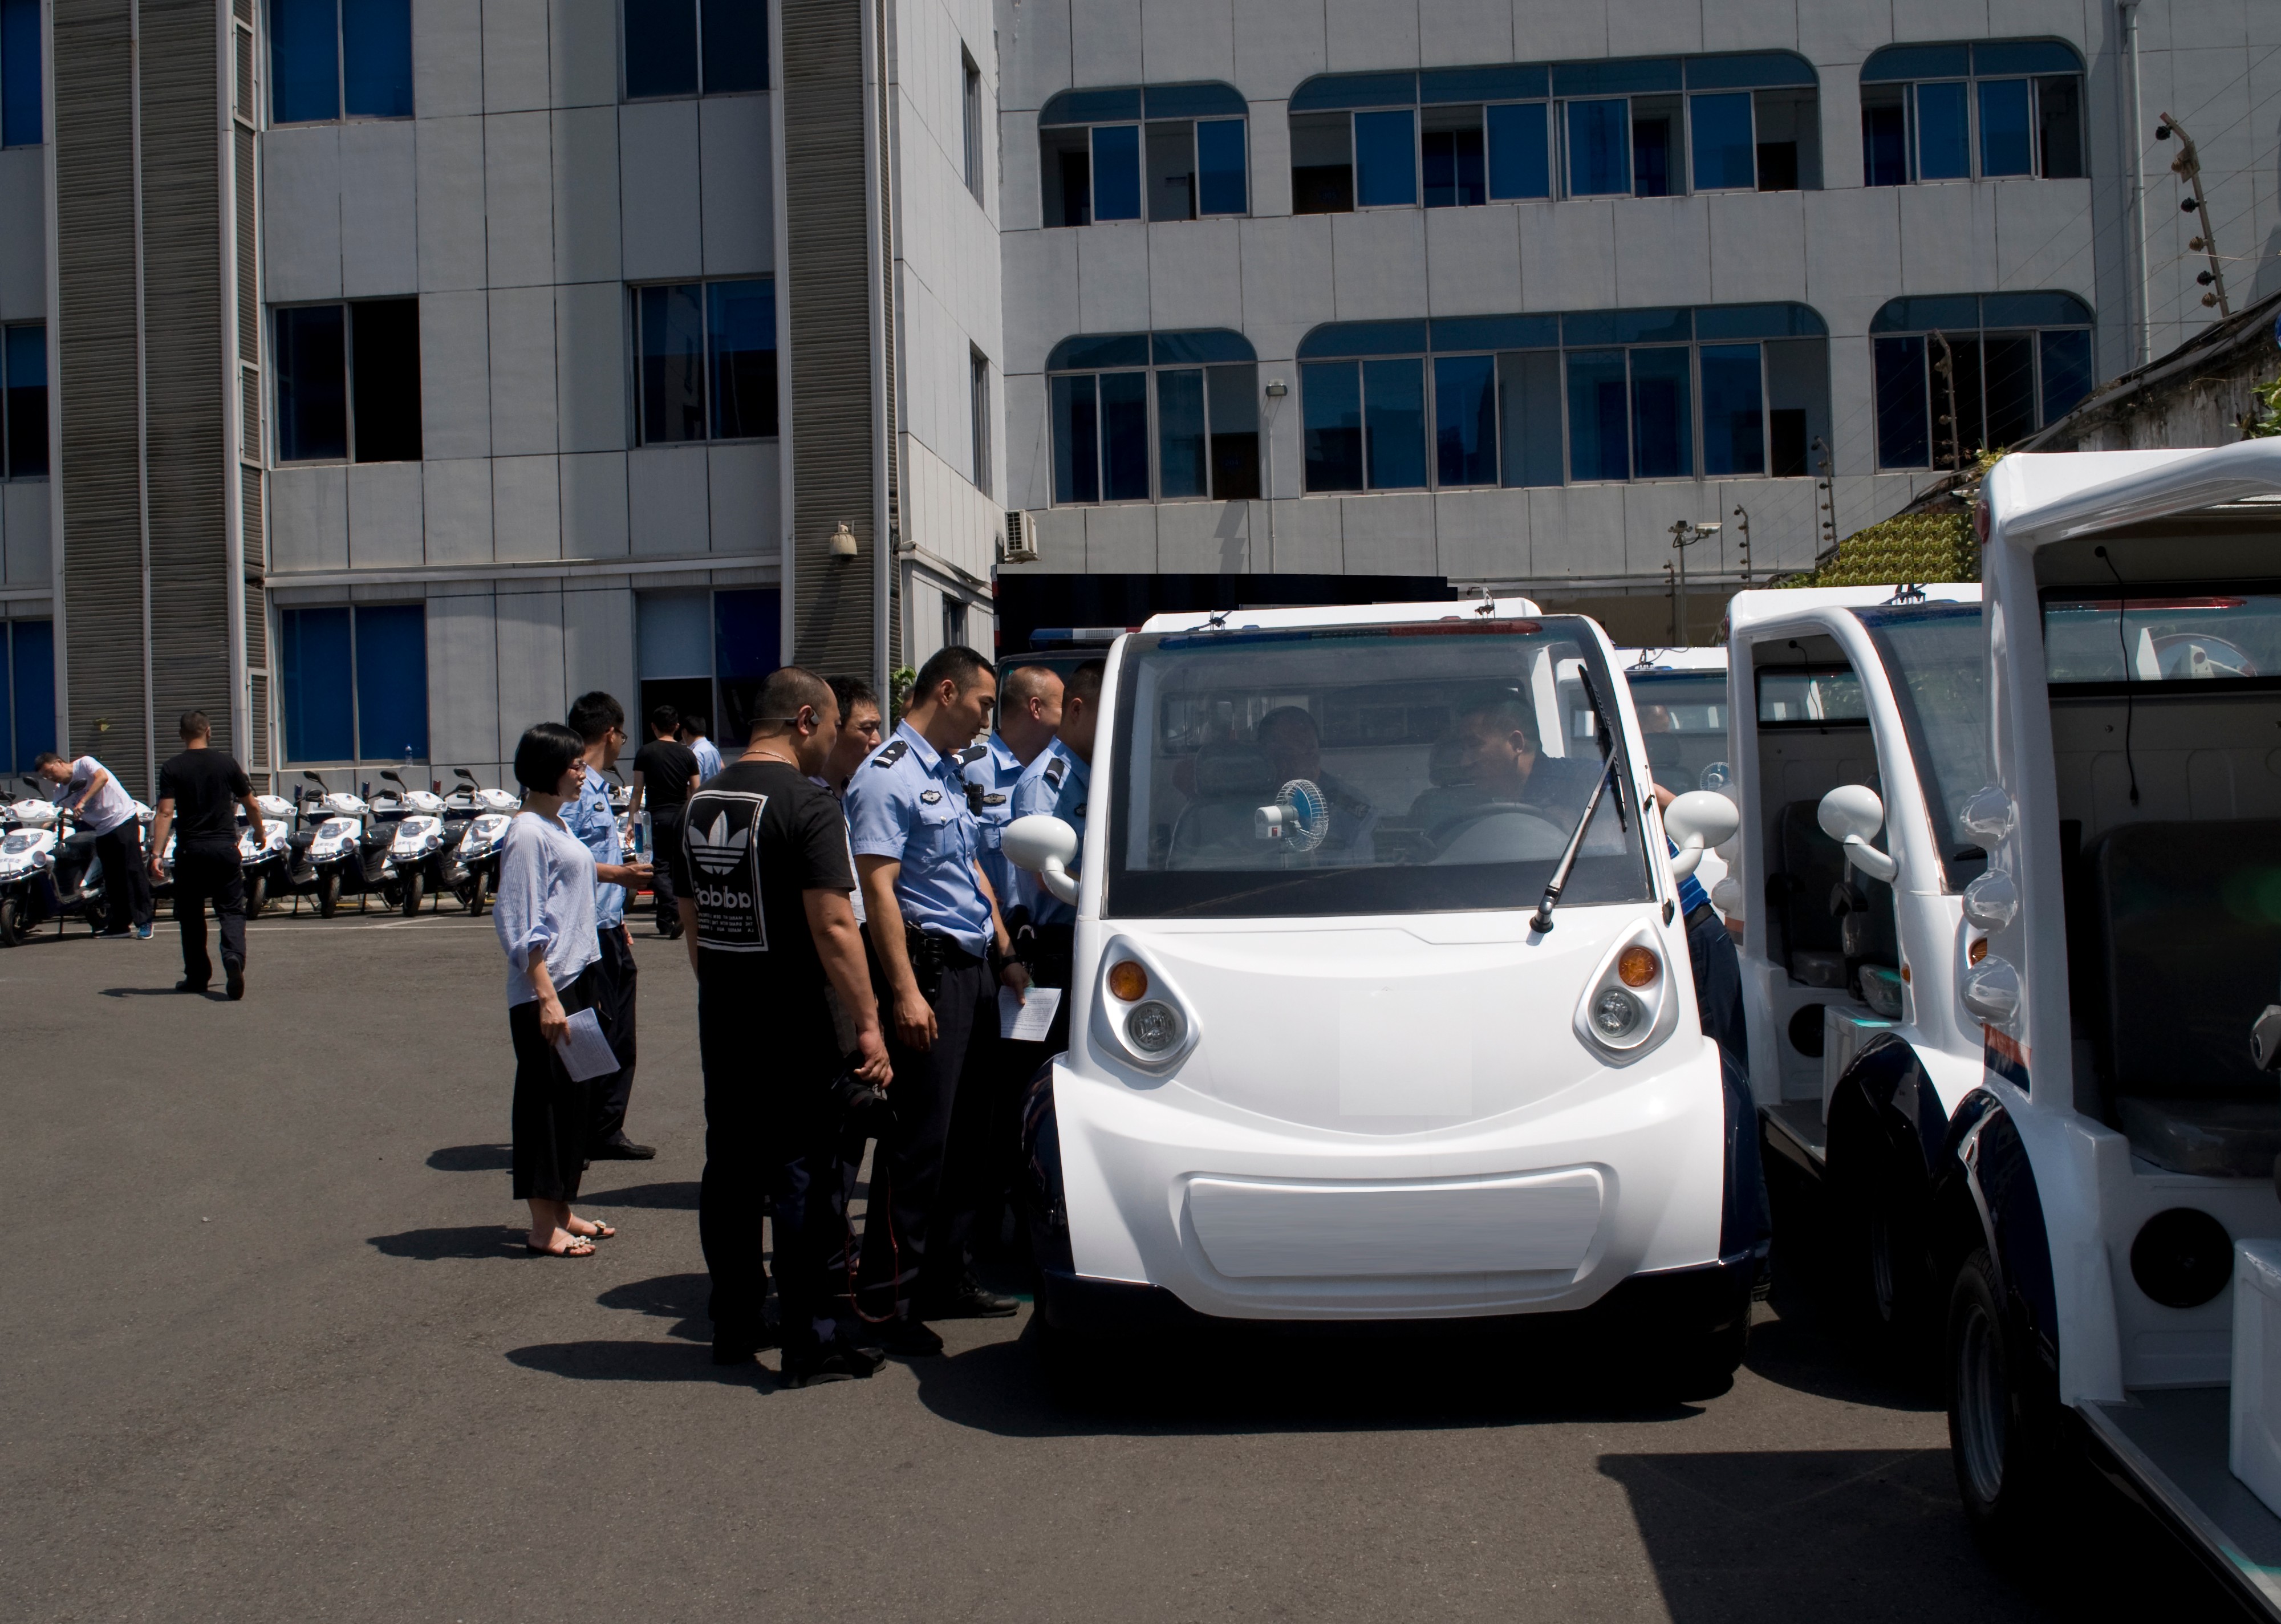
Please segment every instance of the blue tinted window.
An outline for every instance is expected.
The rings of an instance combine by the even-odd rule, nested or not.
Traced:
[[[1707,476],[1760,474],[1766,472],[1762,378],[1758,344],[1705,345],[1699,352],[1702,397],[1704,473]]]
[[[1567,106],[1569,155],[1569,193],[1577,197],[1628,194],[1631,189],[1628,102],[1619,99],[1570,102]]]
[[[1104,500],[1147,500],[1150,497],[1147,373],[1136,371],[1101,375],[1100,381]]]
[[[1354,115],[1357,206],[1407,205],[1419,203],[1416,167],[1415,112],[1408,109],[1388,112],[1359,112]]]
[[[1572,352],[1567,356],[1571,476],[1577,481],[1623,480],[1629,477],[1628,393],[1625,353],[1621,351]]]
[[[1968,178],[1970,173],[1966,85],[1961,82],[1943,82],[1915,86],[1918,133],[1918,175],[1922,180]]]
[[[44,324],[30,323],[5,328],[4,352],[0,352],[0,382],[4,382],[5,445],[0,447],[0,476],[19,478],[48,474],[48,398]]]
[[[1358,363],[1347,361],[1328,363],[1305,363],[1301,366],[1306,468],[1306,489],[1311,492],[1358,491],[1363,488],[1362,420]]]
[[[2032,172],[2032,143],[2030,133],[2029,83],[2026,80],[1983,81],[1977,84],[1979,101],[1982,174],[1988,177],[2027,175]]]
[[[707,432],[704,370],[704,312],[700,284],[643,287],[638,296],[640,352],[641,444],[663,444],[704,439]]]
[[[702,78],[705,93],[765,90],[769,82],[767,0],[704,0],[702,14]]]
[[[1138,125],[1094,127],[1091,134],[1094,220],[1099,221],[1137,220],[1140,217],[1140,191]]]
[[[718,438],[771,437],[778,432],[776,314],[771,278],[716,282],[707,285],[707,351],[713,437]]]
[[[1203,372],[1195,368],[1161,371],[1156,374],[1159,490],[1164,498],[1202,496],[1207,492],[1207,463]]]
[[[1544,103],[1492,105],[1487,109],[1487,135],[1489,194],[1492,199],[1543,198],[1550,196],[1548,125]]]
[[[1744,93],[1696,94],[1689,98],[1695,187],[1699,190],[1753,188],[1757,184],[1751,96]]]
[[[1434,413],[1437,483],[1442,486],[1495,484],[1497,479],[1495,365],[1492,356],[1443,357],[1434,360]]]
[[[28,771],[35,755],[56,748],[52,622],[43,620],[11,623],[12,644],[9,675],[14,731],[15,771]]]
[[[1426,130],[1421,136],[1421,160],[1424,201],[1427,207],[1479,205],[1487,200],[1486,174],[1482,129],[1477,124],[1469,128]]]
[[[409,118],[413,113],[410,0],[341,0],[341,35],[346,112],[349,117]]]
[[[1506,486],[1558,486],[1563,483],[1560,355],[1555,349],[1511,353],[1499,357],[1502,445],[1500,460],[1502,481]]]
[[[1202,120],[1196,126],[1198,174],[1198,213],[1202,215],[1242,214],[1248,211],[1246,165],[1245,120],[1239,119]]]
[[[355,610],[355,652],[359,755],[361,760],[425,760],[428,755],[427,680],[423,607],[419,605],[360,605]]]
[[[1876,338],[1875,351],[1878,461],[1881,468],[1929,467],[1931,447],[1925,361],[1925,341],[1922,337]]]
[[[1362,362],[1364,376],[1365,445],[1368,483],[1372,490],[1418,488],[1426,485],[1425,417],[1421,360],[1410,359]]]
[[[275,313],[278,456],[283,461],[346,458],[348,452],[344,308],[336,304],[315,306],[280,308]]]
[[[1865,107],[1862,113],[1865,183],[1869,186],[1897,186],[1907,183],[1907,174],[1905,109],[1897,102],[1891,104]]]
[[[696,0],[622,0],[626,96],[632,98],[695,94],[699,89]]]
[[[1098,451],[1098,394],[1095,377],[1088,375],[1055,376],[1051,381],[1055,467],[1055,494],[1057,504],[1088,504],[1100,500]]]
[[[270,73],[273,92],[273,122],[281,123],[335,120],[340,117],[337,0],[271,0]]]
[[[2090,333],[2086,331],[2046,332],[2040,335],[2042,375],[2042,421],[2047,424],[2066,414],[2089,395],[2093,383]]]
[[[41,48],[42,44],[40,0],[0,0],[0,145],[38,144],[43,138],[43,97]]]
[[[713,593],[715,677],[724,682],[766,677],[780,668],[781,604],[779,591],[772,588],[720,590]],[[739,736],[727,730],[715,730],[729,739]]]
[[[287,759],[304,762],[354,760],[351,609],[340,607],[284,610],[282,618],[282,686]]]
[[[1634,475],[1642,478],[1688,476],[1693,469],[1689,352],[1683,347],[1635,350],[1630,352],[1633,395]]]

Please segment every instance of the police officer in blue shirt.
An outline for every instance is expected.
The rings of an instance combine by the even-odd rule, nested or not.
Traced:
[[[1013,816],[1010,796],[1022,773],[1049,746],[1061,717],[1063,683],[1049,668],[1028,664],[1006,671],[997,696],[996,723],[986,743],[970,746],[961,756],[970,803],[980,825],[983,870],[998,899],[1007,925],[1019,943],[1021,924],[1016,916],[1016,872],[1004,858],[1000,844],[1004,826]]]
[[[648,863],[625,864],[617,821],[602,773],[614,767],[627,739],[622,706],[610,694],[598,691],[583,695],[571,706],[567,724],[584,742],[584,777],[578,800],[563,807],[565,825],[585,844],[595,858],[597,877],[595,905],[600,985],[595,1001],[596,1010],[621,1069],[594,1087],[597,1115],[587,1153],[590,1159],[646,1160],[655,1156],[655,1148],[630,1141],[623,1129],[636,1065],[637,970],[623,918],[629,886],[638,887],[651,876]]]
[[[981,863],[979,826],[969,802],[959,752],[988,723],[997,694],[994,667],[970,648],[952,645],[932,656],[919,670],[904,720],[850,780],[845,801],[881,1001],[888,1007],[893,1127],[877,1155],[868,1210],[885,1221],[867,1220],[860,1278],[867,1298],[893,1295],[880,1345],[906,1356],[940,1352],[942,1343],[924,1318],[1011,1315],[1017,1302],[985,1291],[965,1271],[964,1248],[978,1175],[986,1159],[991,1087],[998,1064],[997,986],[1027,987]]]
[[[1013,805],[1015,816],[1043,815],[1057,817],[1076,830],[1082,850],[1089,804],[1091,762],[1105,663],[1096,659],[1072,670],[1063,691],[1061,723],[1052,747],[1031,763],[1016,786]],[[1036,875],[1024,871],[1017,873],[1017,901],[1027,909],[1032,938],[1028,955],[1032,978],[1038,985],[1067,988],[1071,977],[1076,908],[1047,892]],[[1067,1005],[1056,1012],[1055,1029],[1043,1046],[1046,1058],[1066,1046]]]
[[[1702,1029],[1715,1040],[1744,1076],[1748,1075],[1748,1048],[1738,953],[1724,920],[1713,908],[1698,879],[1691,873],[1679,880],[1678,902],[1685,929]],[[1659,807],[1667,809],[1674,795],[1659,783],[1654,790]],[[1678,848],[1666,838],[1674,855]]]

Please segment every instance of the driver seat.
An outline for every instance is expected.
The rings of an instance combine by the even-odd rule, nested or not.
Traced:
[[[1168,867],[1205,866],[1198,862],[1209,853],[1224,859],[1248,849],[1256,838],[1254,818],[1257,809],[1272,800],[1278,789],[1272,764],[1264,749],[1254,744],[1210,744],[1200,747],[1195,759],[1194,797],[1175,819],[1170,843]]]

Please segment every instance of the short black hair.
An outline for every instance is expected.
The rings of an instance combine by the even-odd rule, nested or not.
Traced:
[[[884,711],[878,692],[867,680],[859,677],[839,676],[828,678],[827,683],[839,704],[839,722],[843,728],[849,723],[854,705],[867,703]]]
[[[567,719],[568,727],[589,746],[601,739],[613,729],[622,729],[625,719],[623,708],[614,696],[603,691],[592,691],[579,697],[571,706]]]
[[[953,682],[958,692],[963,693],[974,685],[978,674],[995,676],[994,665],[973,648],[962,645],[947,645],[928,658],[917,673],[913,690],[914,699],[931,694],[946,679]]]
[[[1533,750],[1540,747],[1540,728],[1534,706],[1519,693],[1507,690],[1477,692],[1462,703],[1456,716],[1460,728],[1476,717],[1486,718],[1509,731],[1519,731],[1527,737]]]
[[[35,772],[52,763],[61,762],[65,759],[56,752],[47,751],[37,754],[32,763],[32,769]]]
[[[757,739],[766,733],[771,735],[787,729],[803,706],[813,708],[821,715],[834,708],[837,702],[828,683],[813,672],[796,666],[784,666],[763,680],[755,698],[755,713],[750,724],[751,738]]]
[[[1105,661],[1094,658],[1080,663],[1067,675],[1064,685],[1064,697],[1078,697],[1090,704],[1097,700],[1105,677]]]
[[[1320,726],[1306,707],[1296,705],[1285,705],[1271,710],[1260,718],[1255,728],[1255,738],[1263,743],[1271,731],[1279,731],[1286,725],[1294,723],[1303,723],[1317,742],[1320,742]]]
[[[530,727],[520,739],[514,754],[514,769],[517,780],[528,793],[555,794],[564,775],[583,755],[585,745],[576,733],[563,724],[543,721]]]
[[[710,731],[709,718],[701,713],[684,713],[681,719],[681,727],[692,735],[701,737],[708,734]]]
[[[178,736],[186,742],[210,736],[212,731],[210,719],[202,709],[194,708],[182,713],[178,724]]]
[[[670,704],[660,704],[648,714],[649,726],[659,734],[669,737],[677,731],[680,720],[678,709]]]

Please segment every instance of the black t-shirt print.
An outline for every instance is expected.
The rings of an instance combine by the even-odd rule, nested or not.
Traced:
[[[672,859],[676,887],[695,902],[701,964],[728,955],[765,972],[773,990],[788,994],[820,993],[825,979],[808,925],[802,893],[811,890],[850,891],[854,885],[845,821],[836,799],[787,763],[764,761],[733,762],[696,791],[688,806],[682,845]]]
[[[653,806],[676,807],[684,805],[699,774],[696,754],[686,746],[669,739],[653,739],[640,747],[634,759],[634,769],[643,777],[646,800]]]
[[[251,793],[248,777],[229,752],[211,747],[180,752],[161,768],[159,788],[160,798],[174,801],[174,837],[178,850],[235,853],[239,839],[234,808],[239,799]]]

